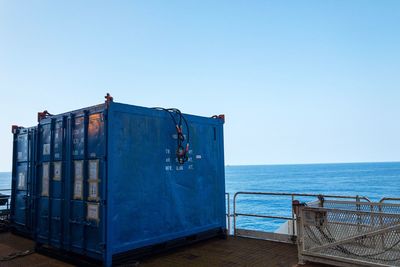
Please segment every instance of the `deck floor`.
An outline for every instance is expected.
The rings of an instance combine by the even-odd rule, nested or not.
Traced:
[[[217,238],[201,242],[185,247],[153,256],[124,266],[138,266],[149,267],[204,266],[208,267],[215,266],[227,266],[231,267],[240,266],[263,266],[292,267],[297,266],[297,249],[295,245],[286,244],[262,240],[238,237],[236,238],[231,237],[226,240]],[[0,261],[0,267],[9,267],[24,266],[35,267],[44,266],[48,267],[69,266],[73,266],[61,261],[36,253],[33,253],[26,256],[16,258],[6,261]],[[14,253],[22,252],[28,250],[33,251],[34,247],[33,241],[8,233],[0,233],[0,259]],[[316,264],[302,265],[310,267],[325,266]]]
[[[28,266],[31,267],[64,267],[73,266],[63,262],[37,253],[33,253],[26,256],[21,257],[17,257],[13,259],[5,261],[1,260],[5,257],[10,255],[14,253],[18,253],[26,251],[34,251],[34,241],[14,235],[8,232],[0,234],[0,267],[24,267]]]
[[[161,254],[144,260],[140,262],[140,266],[149,267],[166,266],[164,267],[187,266],[228,266],[232,267],[241,266],[263,266],[292,267],[297,266],[297,248],[295,245],[241,237],[231,237],[226,240],[216,238],[204,242],[200,242],[187,247],[180,248],[172,252]],[[307,267],[328,267],[325,265],[313,264],[301,265]]]

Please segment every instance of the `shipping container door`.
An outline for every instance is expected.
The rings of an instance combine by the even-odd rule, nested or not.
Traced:
[[[71,135],[72,140],[71,143],[72,160],[71,165],[72,169],[70,183],[70,188],[71,188],[69,196],[70,203],[69,218],[70,228],[69,237],[72,251],[82,254],[84,247],[84,223],[85,225],[83,196],[84,190],[84,158],[85,150],[84,146],[85,134],[85,117],[81,116],[77,117],[73,116],[70,121],[72,134]]]
[[[70,200],[70,234],[71,250],[94,258],[101,259],[104,247],[103,234],[104,231],[103,226],[104,200],[103,195],[104,187],[102,182],[105,165],[105,150],[104,119],[102,113],[96,113],[92,114],[86,112],[82,115],[77,115],[71,120],[72,154],[71,191],[69,196]]]
[[[87,164],[87,169],[86,214],[87,226],[86,230],[87,238],[87,250],[92,254],[101,255],[104,251],[105,246],[104,239],[104,216],[105,210],[104,206],[105,200],[105,185],[104,181],[105,177],[105,140],[105,124],[104,113],[95,113],[89,115],[88,128],[88,142],[87,155],[88,159]]]
[[[37,221],[38,241],[44,243],[57,247],[61,247],[63,239],[63,223],[64,203],[65,157],[64,149],[65,145],[65,120],[62,116],[61,118],[43,121],[39,124],[39,152],[38,193],[38,210],[39,212]]]
[[[51,145],[51,153],[50,180],[49,184],[50,188],[50,216],[50,244],[57,247],[62,246],[63,234],[63,220],[62,220],[64,212],[64,184],[65,180],[64,173],[64,168],[65,164],[64,157],[64,143],[65,125],[64,118],[60,118],[52,121],[52,131],[51,136],[52,140]]]
[[[15,144],[13,159],[14,171],[13,169],[12,185],[13,197],[11,211],[12,221],[17,230],[27,234],[31,233],[33,225],[33,220],[32,216],[33,210],[32,186],[33,182],[33,175],[32,168],[34,168],[35,162],[34,146],[35,132],[34,128],[29,129],[19,128],[14,136],[14,146]]]

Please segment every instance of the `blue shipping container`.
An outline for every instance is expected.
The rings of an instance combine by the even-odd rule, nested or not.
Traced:
[[[38,246],[46,245],[61,251],[71,252],[101,261],[108,266],[129,252],[168,242],[195,238],[204,234],[215,235],[225,233],[225,192],[224,169],[223,120],[218,118],[208,118],[190,115],[185,115],[189,129],[181,133],[188,140],[190,133],[190,146],[185,156],[185,162],[181,164],[176,154],[177,142],[180,137],[172,118],[179,119],[178,113],[171,113],[166,111],[123,104],[108,101],[104,104],[58,115],[45,116],[41,119],[37,129],[37,161],[35,173],[36,181],[34,217],[34,237]]]

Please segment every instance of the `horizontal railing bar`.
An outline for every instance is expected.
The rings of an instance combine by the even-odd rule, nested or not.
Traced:
[[[274,219],[291,220],[293,221],[296,220],[290,217],[274,216],[263,215],[255,214],[238,213],[235,213],[235,216],[241,216],[252,217],[267,218]]]
[[[363,199],[369,201],[370,201],[369,198],[362,196],[353,196],[333,195],[313,194],[298,193],[278,192],[254,192],[240,191],[235,193],[235,196],[240,195],[262,195],[281,196],[296,196],[313,197],[317,197],[321,196],[325,198],[334,198],[353,199]]]
[[[372,207],[370,206],[385,207],[385,206],[392,207],[400,207],[400,204],[398,203],[383,203],[381,202],[377,203],[373,202],[369,203],[365,202],[344,201],[332,200],[326,200],[325,203],[342,204],[347,204],[363,206]]]
[[[389,217],[394,217],[398,218],[399,216],[399,214],[393,213],[379,212],[369,211],[353,210],[339,209],[335,208],[315,207],[305,207],[304,210],[313,211],[313,212],[318,211],[326,211],[334,213],[350,213],[356,215],[365,215],[367,216],[376,215],[377,218],[386,216]]]
[[[366,224],[361,222],[362,223],[350,223],[335,221],[331,221],[330,219],[329,223],[331,224],[342,225],[356,227],[373,228],[375,228],[380,225],[378,224],[374,225],[370,224]],[[376,218],[377,221],[380,218]]]
[[[383,202],[388,200],[389,201],[400,201],[400,198],[386,197],[382,198],[379,202],[379,203],[383,203]]]
[[[355,263],[359,263],[358,267],[359,266],[366,266],[383,267],[387,267],[390,265],[378,263],[373,263],[373,265],[371,265],[371,262],[364,259],[359,259],[340,257],[342,256],[328,255],[330,256],[326,258],[333,263],[338,263],[343,262],[352,264],[349,266],[354,266]],[[307,257],[317,258],[321,258],[321,254],[319,253],[306,251],[302,251],[301,254]],[[347,266],[349,265],[344,265]]]

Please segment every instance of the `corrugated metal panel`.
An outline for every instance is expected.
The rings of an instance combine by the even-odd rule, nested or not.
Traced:
[[[162,111],[154,110],[114,103],[109,109],[109,169],[108,194],[109,204],[108,225],[112,226],[108,231],[108,244],[111,244],[112,254],[146,246],[216,228],[225,228],[224,168],[223,157],[223,137],[221,121],[186,115],[190,127],[191,143],[188,162],[182,165],[177,162],[175,154],[176,144],[176,131],[169,115]]]

